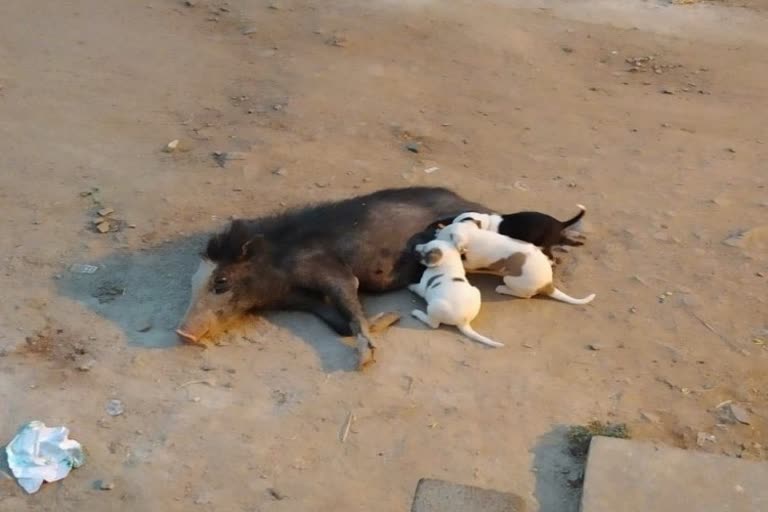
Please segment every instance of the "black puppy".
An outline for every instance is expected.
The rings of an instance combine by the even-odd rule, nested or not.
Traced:
[[[543,252],[553,261],[552,247],[557,245],[580,246],[584,243],[567,237],[564,233],[565,229],[577,223],[585,215],[586,209],[583,205],[578,205],[581,211],[575,216],[569,220],[561,221],[549,215],[540,212],[526,211],[504,215],[470,212],[464,213],[454,218],[442,219],[431,224],[428,229],[436,229],[454,222],[472,221],[476,223],[483,229],[493,231],[515,239],[528,242],[542,248]]]

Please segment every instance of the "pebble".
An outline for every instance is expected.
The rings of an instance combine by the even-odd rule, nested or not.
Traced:
[[[196,1],[194,0],[186,0],[184,3],[185,6],[189,7],[193,7],[196,5]]]
[[[702,447],[708,442],[712,443],[716,442],[716,438],[713,434],[709,434],[704,432],[698,432],[697,437],[697,446]]]
[[[245,35],[250,35],[256,33],[258,31],[256,27],[247,27],[242,30],[242,34]]]
[[[746,410],[742,407],[727,400],[716,407],[719,412],[720,419],[727,423],[740,423],[748,425],[750,424],[750,417]]]
[[[116,416],[124,414],[124,406],[121,400],[115,399],[111,399],[107,404],[106,408],[106,412],[111,416]]]
[[[77,370],[82,372],[86,372],[91,370],[95,365],[96,364],[96,360],[92,358],[90,358],[86,360],[81,362],[77,365]]]
[[[114,213],[115,210],[112,208],[105,208],[101,209],[97,212],[99,216],[104,217],[105,217],[113,213]]]
[[[99,232],[103,234],[109,232],[110,230],[110,226],[109,222],[103,221],[105,222],[100,222],[96,227]]]
[[[164,151],[168,153],[172,153],[173,152],[178,148],[180,140],[176,139],[171,141],[165,146]]]
[[[268,491],[272,498],[279,501],[285,499],[286,496],[278,490],[274,488],[269,488]]]
[[[282,167],[275,168],[272,172],[273,175],[281,176],[285,176],[287,175],[287,171],[286,169]]]
[[[644,411],[641,411],[641,416],[646,420],[650,422],[655,424],[659,424],[661,421],[660,417],[656,414]]]
[[[209,363],[203,363],[200,367],[201,370],[208,372],[208,371],[212,371],[216,369],[216,367]]]
[[[588,345],[589,350],[594,351],[600,351],[602,348],[601,344],[593,343]]]
[[[664,90],[663,88],[661,92],[664,94],[670,95],[674,95],[674,91],[672,89],[666,88]]]
[[[319,182],[315,182],[315,186],[318,188],[326,188],[331,184],[328,182],[321,182],[317,181]]]
[[[742,407],[738,405],[734,404],[730,404],[730,411],[735,419],[740,423],[748,425],[750,424],[750,419],[749,415],[746,410]]]
[[[405,148],[409,151],[413,153],[419,153],[420,151],[420,143],[414,142],[410,142],[405,145]]]
[[[147,332],[152,329],[153,325],[151,321],[147,321],[139,325],[136,330],[141,333],[143,333]]]
[[[732,153],[736,153],[736,150],[734,148],[730,147],[729,147],[725,149],[727,152]]]
[[[103,491],[109,491],[113,490],[115,486],[114,483],[106,481],[100,481],[99,485],[99,489]]]

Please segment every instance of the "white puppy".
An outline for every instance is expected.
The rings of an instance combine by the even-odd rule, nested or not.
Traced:
[[[529,298],[541,294],[571,304],[585,304],[594,300],[595,294],[579,299],[571,297],[556,288],[553,283],[553,275],[551,262],[541,249],[530,243],[519,241],[497,233],[480,228],[476,222],[459,222],[447,226],[438,231],[437,239],[452,242],[463,256],[465,269],[470,272],[487,273],[503,276],[504,285],[496,287],[497,293],[510,295],[522,298]]]
[[[479,289],[471,285],[466,278],[466,273],[462,263],[461,256],[453,244],[442,240],[434,240],[426,244],[418,244],[414,249],[420,257],[421,263],[427,267],[419,283],[409,285],[410,290],[425,299],[427,306],[426,314],[419,310],[413,310],[411,315],[433,328],[438,328],[441,324],[454,325],[466,336],[481,343],[494,347],[500,347],[504,345],[483,336],[472,329],[470,323],[479,313],[481,306],[481,295]]]

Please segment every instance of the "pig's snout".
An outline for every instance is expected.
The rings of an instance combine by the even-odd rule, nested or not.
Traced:
[[[190,343],[199,343],[200,337],[187,332],[186,332],[180,328],[175,331],[180,338],[183,342]]]
[[[197,344],[202,338],[212,330],[216,322],[215,315],[211,312],[202,312],[196,314],[193,310],[192,314],[186,316],[176,330],[177,334],[183,342]]]

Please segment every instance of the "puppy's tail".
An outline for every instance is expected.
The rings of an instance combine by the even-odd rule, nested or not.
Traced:
[[[579,204],[577,206],[581,211],[577,215],[570,219],[566,221],[562,222],[562,230],[576,223],[586,214],[586,209],[583,205]]]
[[[504,346],[504,344],[490,339],[479,334],[468,324],[457,326],[458,330],[463,334],[468,337],[483,344],[493,347],[500,347]]]
[[[570,296],[558,289],[552,286],[552,291],[546,295],[550,296],[549,297],[563,302],[575,305],[581,305],[586,304],[592,301],[596,296],[594,293],[587,296],[581,299],[577,299]]]

